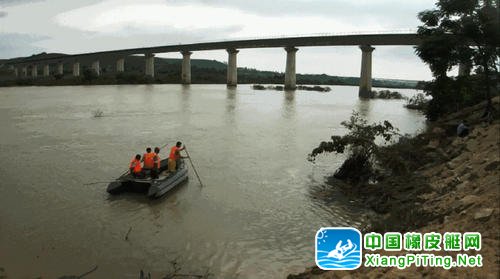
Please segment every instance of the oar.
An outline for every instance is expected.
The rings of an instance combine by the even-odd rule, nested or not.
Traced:
[[[192,167],[193,167],[193,169],[199,181],[201,187],[202,186],[203,188],[203,184],[193,163],[190,156],[188,151],[185,145],[184,149],[187,155]]]

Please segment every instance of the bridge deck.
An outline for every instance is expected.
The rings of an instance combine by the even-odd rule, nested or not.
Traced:
[[[149,53],[162,53],[188,51],[231,49],[260,48],[266,48],[287,47],[291,46],[298,47],[323,46],[344,46],[367,45],[377,46],[384,45],[417,45],[420,41],[416,34],[409,33],[407,34],[382,34],[348,35],[320,36],[293,37],[241,40],[187,44],[172,45],[151,47],[137,48],[96,52],[58,56],[47,58],[23,58],[11,59],[7,64],[28,63],[43,61],[52,62],[61,60],[76,59],[83,56],[125,56]]]

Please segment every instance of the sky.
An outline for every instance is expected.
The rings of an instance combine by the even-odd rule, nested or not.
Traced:
[[[418,12],[434,8],[435,0],[234,0],[58,0],[0,0],[0,58],[10,58],[30,55],[42,52],[54,52],[72,54],[108,50],[176,44],[254,38],[303,35],[382,32],[414,32],[420,23],[417,17]],[[342,76],[359,76],[361,64],[361,52],[357,46],[301,47],[297,53],[296,60],[297,73],[326,74]],[[430,70],[415,54],[412,46],[378,46],[373,53],[372,76],[376,78],[426,80],[431,79]],[[283,72],[286,61],[286,52],[281,47],[260,49],[241,49],[238,55],[238,67],[244,67]],[[227,52],[223,50],[193,52],[192,59],[212,59],[227,62]],[[181,53],[156,54],[161,57],[181,58]]]

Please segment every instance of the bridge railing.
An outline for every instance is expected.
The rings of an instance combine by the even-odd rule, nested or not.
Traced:
[[[311,33],[289,34],[285,34],[265,36],[238,37],[228,37],[213,39],[190,41],[178,42],[179,45],[197,43],[226,42],[233,41],[256,40],[275,39],[280,39],[296,37],[299,38],[305,37],[336,36],[361,35],[374,35],[397,34],[413,34],[417,33],[417,28],[404,28],[406,29],[384,30],[355,31],[339,32],[333,32]]]

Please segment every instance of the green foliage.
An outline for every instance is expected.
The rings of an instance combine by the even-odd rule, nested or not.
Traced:
[[[333,152],[338,153],[348,153],[349,157],[337,171],[334,176],[340,179],[347,179],[357,181],[370,178],[374,174],[373,167],[380,153],[381,147],[375,142],[378,137],[389,143],[395,136],[399,135],[397,129],[393,127],[391,123],[387,121],[380,123],[376,123],[368,124],[367,120],[363,119],[357,112],[353,112],[349,120],[341,123],[349,132],[343,136],[332,135],[331,141],[323,142],[308,155],[308,160],[313,162],[317,155],[325,152],[329,153]]]
[[[385,90],[381,90],[379,91],[374,91],[372,92],[373,96],[373,98],[384,99],[404,99],[405,97],[400,93],[396,91]]]
[[[437,9],[424,11],[419,14],[419,18],[424,25],[418,27],[418,34],[423,42],[415,48],[416,53],[424,62],[428,64],[434,76],[435,80],[425,88],[427,94],[432,96],[426,111],[428,119],[433,120],[443,114],[459,109],[465,106],[472,105],[481,99],[487,99],[489,108],[491,105],[491,73],[495,73],[494,80],[498,75],[498,62],[500,51],[500,28],[498,8],[498,1],[460,0],[438,0],[436,4]],[[447,78],[447,73],[451,68],[460,64],[469,69],[474,69],[477,76],[482,77],[481,87],[477,87],[473,83],[477,84],[477,78],[468,76],[455,79]],[[471,97],[472,92],[482,97],[480,98]],[[472,79],[472,83],[466,79]]]
[[[411,109],[419,110],[423,111],[427,109],[428,103],[429,101],[426,99],[424,94],[422,93],[418,93],[410,98],[405,106],[406,108]]]
[[[87,82],[91,82],[97,78],[97,74],[91,69],[87,68],[83,70],[82,77],[83,75],[82,80]]]

